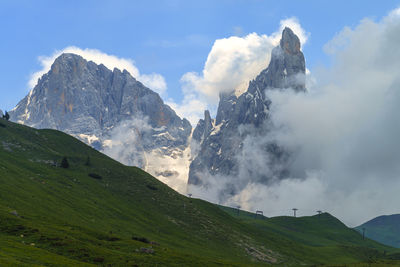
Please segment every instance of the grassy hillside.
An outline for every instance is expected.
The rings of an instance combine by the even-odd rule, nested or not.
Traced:
[[[244,223],[262,230],[263,234],[272,238],[284,238],[290,240],[287,244],[283,245],[283,242],[275,242],[280,246],[275,249],[282,251],[290,251],[291,257],[300,258],[305,262],[317,264],[333,263],[340,264],[348,263],[346,265],[358,262],[353,259],[364,259],[361,261],[372,263],[382,264],[389,254],[396,253],[397,249],[383,245],[367,238],[364,240],[358,231],[347,227],[337,219],[328,213],[323,213],[320,215],[300,217],[297,218],[285,216],[268,218],[259,216],[257,219],[242,211],[238,215],[236,210],[224,207],[220,207],[224,210],[236,217]],[[294,245],[297,251],[292,251]],[[395,265],[400,263],[389,263]]]
[[[373,219],[355,228],[357,230],[362,233],[362,229],[365,228],[365,236],[372,239],[384,244],[395,247],[400,248],[400,214],[394,214],[392,215],[380,216]]]
[[[30,265],[85,266],[98,265],[137,266],[215,266],[258,266],[274,264],[283,265],[307,265],[323,263],[335,263],[339,264],[378,261],[384,258],[384,251],[395,253],[399,251],[369,240],[363,241],[360,235],[342,224],[333,217],[326,214],[321,217],[255,219],[252,215],[238,217],[234,210],[227,208],[223,210],[218,206],[201,200],[188,198],[177,193],[148,174],[137,168],[124,166],[89,147],[70,136],[54,130],[38,130],[0,120],[0,265]],[[70,166],[66,169],[59,166],[63,157],[67,157]]]

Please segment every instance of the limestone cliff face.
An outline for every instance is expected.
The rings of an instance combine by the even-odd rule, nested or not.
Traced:
[[[221,94],[215,121],[211,128],[206,131],[205,122],[211,120],[207,118],[207,112],[205,119],[200,121],[194,131],[193,140],[199,143],[198,153],[190,165],[189,178],[189,185],[207,185],[213,179],[221,179],[221,177],[230,177],[233,186],[227,188],[229,194],[235,194],[235,188],[240,187],[242,182],[236,181],[235,177],[241,175],[239,157],[245,157],[243,146],[247,137],[261,138],[268,135],[268,125],[269,111],[271,102],[268,97],[268,92],[275,89],[284,90],[293,90],[297,92],[305,92],[305,61],[304,56],[300,49],[300,40],[289,28],[285,28],[279,45],[272,50],[271,60],[268,67],[261,72],[254,80],[250,81],[247,91],[238,97],[234,94]],[[254,181],[268,183],[274,177],[285,177],[286,173],[285,164],[289,155],[272,142],[264,144],[262,150],[268,155],[269,161],[264,164],[270,164],[269,168],[272,172],[268,174],[255,174],[258,170],[254,171],[253,175],[249,174],[248,182]]]
[[[48,128],[60,130],[75,136],[99,150],[115,152],[113,156],[127,164],[140,166],[146,168],[146,153],[157,151],[162,154],[168,154],[173,150],[184,150],[188,145],[188,138],[191,132],[191,124],[185,119],[180,119],[169,106],[164,104],[159,95],[148,88],[131,76],[126,70],[122,71],[118,69],[110,70],[103,65],[98,65],[75,54],[63,54],[54,61],[50,71],[39,79],[38,83],[33,89],[10,113],[12,120],[37,128]],[[113,151],[119,146],[121,151]]]

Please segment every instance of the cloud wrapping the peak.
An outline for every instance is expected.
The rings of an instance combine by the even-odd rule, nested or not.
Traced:
[[[248,211],[262,210],[266,216],[291,215],[291,208],[298,208],[298,216],[315,215],[317,210],[328,212],[337,217],[349,226],[357,226],[377,216],[399,213],[400,196],[397,191],[400,187],[400,118],[398,114],[400,99],[400,9],[396,9],[379,21],[364,19],[354,28],[346,27],[325,46],[325,50],[333,57],[332,66],[313,70],[306,94],[296,93],[291,90],[274,90],[266,92],[272,102],[270,112],[270,120],[264,126],[263,134],[249,134],[243,142],[242,151],[235,156],[238,162],[238,175],[227,177],[221,176],[204,179],[211,182],[209,187],[191,186],[190,191],[195,197],[199,197],[233,207],[239,206]],[[287,179],[277,179],[267,185],[253,179],[260,174],[274,179],[274,173],[268,165],[269,158],[262,148],[271,140],[290,154]],[[221,199],[222,194],[231,184],[238,194]]]
[[[233,36],[216,40],[213,45],[209,53],[203,69],[201,73],[193,72],[189,72],[184,74],[181,79],[182,87],[182,91],[185,96],[183,100],[180,104],[175,104],[181,116],[192,118],[191,122],[195,124],[199,118],[198,113],[201,117],[204,111],[199,109],[205,107],[211,110],[216,110],[215,106],[218,102],[220,93],[236,91],[238,95],[247,89],[249,81],[253,79],[264,69],[268,66],[272,49],[279,44],[282,32],[285,27],[290,27],[298,36],[303,45],[307,42],[308,34],[301,26],[298,20],[295,17],[281,20],[279,30],[270,35],[251,33],[243,37]],[[202,102],[195,110],[190,103],[192,103],[194,98]]]
[[[219,92],[230,92],[237,88],[246,88],[248,84],[249,80],[253,79],[268,63],[270,59],[270,52],[274,46],[270,38],[265,35],[259,35],[254,32],[242,38],[235,36],[216,40],[209,54],[201,75],[194,72],[189,72],[183,75],[182,80],[183,86],[187,88],[193,87],[194,90],[208,97],[213,100],[218,100]]]
[[[78,47],[73,46],[69,46],[61,50],[57,50],[50,56],[40,56],[39,61],[42,67],[40,71],[33,73],[29,82],[29,88],[32,89],[37,83],[38,79],[50,70],[51,66],[57,57],[64,53],[71,53],[79,55],[89,61],[92,61],[97,64],[101,64],[105,65],[108,69],[112,70],[116,68],[120,69],[121,71],[125,69],[134,77],[141,82],[146,86],[155,91],[161,95],[163,95],[167,89],[167,85],[163,76],[159,74],[154,73],[148,74],[141,74],[138,68],[134,64],[134,60],[122,58],[104,53],[99,50],[95,49],[82,49]]]
[[[379,215],[399,213],[400,195],[396,192],[400,185],[400,141],[400,120],[397,109],[400,105],[400,52],[398,48],[400,41],[400,13],[397,9],[378,22],[368,19],[362,20],[356,28],[346,27],[325,46],[334,59],[332,67],[312,71],[316,81],[307,94],[297,94],[289,90],[267,92],[271,100],[271,119],[276,129],[269,129],[270,135],[279,145],[292,153],[292,163],[290,167],[291,179],[286,179],[269,186],[250,184],[230,201],[251,210],[262,209],[267,216],[282,215],[282,210],[289,210],[294,207],[299,208],[299,215],[312,215],[317,210],[329,211],[350,226],[356,226]],[[255,153],[252,157],[261,157],[259,153]]]

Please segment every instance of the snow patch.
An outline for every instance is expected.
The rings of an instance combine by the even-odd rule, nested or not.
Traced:
[[[177,139],[175,138],[168,133],[170,132],[162,132],[164,133],[155,134],[154,136],[158,137],[162,137],[168,140],[174,141]]]
[[[210,134],[210,136],[215,135],[219,133],[221,129],[222,123],[221,123],[217,125],[213,128],[213,129]]]

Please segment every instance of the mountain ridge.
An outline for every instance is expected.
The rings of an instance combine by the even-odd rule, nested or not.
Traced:
[[[167,170],[159,164],[152,169],[148,169],[148,162],[158,161],[165,157],[169,157],[171,161],[185,157],[184,150],[188,147],[189,137],[191,133],[191,125],[186,119],[182,119],[167,105],[163,101],[157,93],[146,87],[130,75],[128,71],[115,68],[111,71],[102,64],[98,65],[75,54],[65,53],[56,58],[49,72],[45,74],[39,79],[37,84],[30,92],[10,113],[12,120],[24,124],[38,128],[49,128],[63,131],[76,137],[97,149],[104,152],[126,164],[141,167],[152,173],[167,182],[185,174],[181,173],[164,176],[162,174]]]
[[[360,232],[365,232],[365,236],[371,239],[386,245],[395,247],[400,249],[400,214],[393,214],[391,215],[384,215],[376,217],[354,228],[355,229]]]

